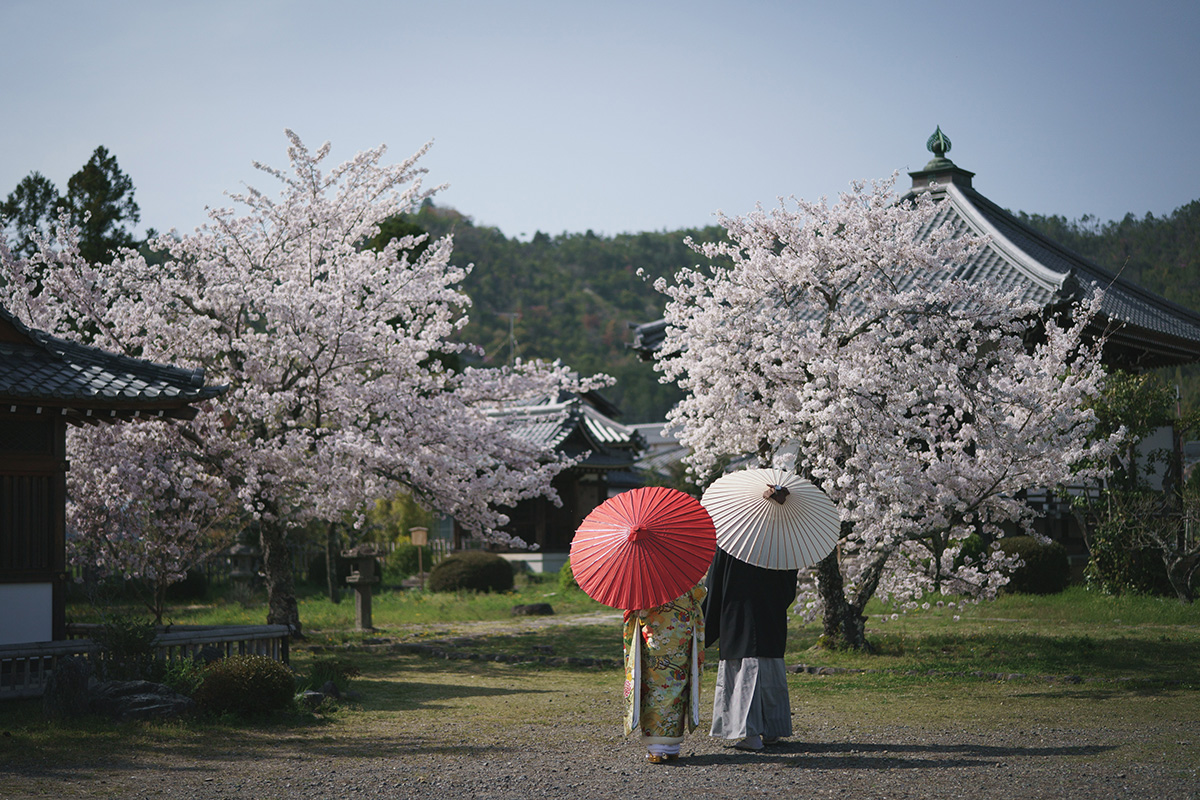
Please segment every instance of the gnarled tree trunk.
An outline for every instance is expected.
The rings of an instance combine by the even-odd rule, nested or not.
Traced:
[[[260,530],[260,535],[266,587],[268,596],[268,624],[283,624],[288,626],[292,637],[303,638],[296,597],[291,557],[288,548],[287,527],[278,523],[262,523]]]

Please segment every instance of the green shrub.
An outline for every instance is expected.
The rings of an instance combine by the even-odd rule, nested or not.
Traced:
[[[1008,555],[1018,555],[1024,563],[1009,573],[1008,591],[1033,594],[1055,594],[1064,590],[1070,582],[1070,567],[1065,548],[1058,541],[1043,542],[1032,536],[1010,536],[999,539],[999,547]]]
[[[204,665],[194,660],[185,658],[171,663],[157,662],[159,667],[156,671],[156,682],[161,683],[174,691],[187,696],[192,697],[203,682],[205,671]]]
[[[1148,548],[1135,546],[1139,538],[1141,520],[1134,514],[1118,513],[1101,520],[1090,532],[1088,537],[1089,561],[1085,570],[1085,579],[1088,586],[1108,594],[1137,593],[1170,596],[1174,594],[1161,555]]]
[[[200,710],[216,714],[231,712],[247,715],[260,714],[288,708],[292,705],[296,688],[295,676],[286,665],[262,655],[237,655],[217,661],[205,668],[202,682],[193,696]]]
[[[448,557],[435,566],[430,573],[427,588],[434,592],[472,591],[485,592],[504,592],[514,589],[514,572],[509,562],[498,555],[482,551],[468,551]]]
[[[568,559],[558,573],[558,591],[563,592],[573,589],[579,589],[578,583],[575,581],[569,559]]]
[[[419,547],[410,543],[402,541],[387,556],[383,565],[383,577],[389,582],[398,582],[403,579],[417,574],[420,566],[428,571],[432,564],[432,550],[429,546]]]
[[[961,567],[967,563],[968,557],[972,565],[978,565],[987,558],[987,549],[983,539],[978,533],[974,533],[962,540],[959,552],[955,560],[955,567]]]
[[[307,681],[305,685],[314,690],[320,690],[327,682],[332,681],[337,688],[343,693],[347,690],[350,679],[360,676],[361,672],[356,665],[344,659],[335,656],[317,658],[313,660]]]
[[[156,636],[156,628],[153,622],[122,615],[116,615],[108,618],[91,637],[103,650],[97,671],[100,678],[106,680],[146,680],[152,678],[155,653],[153,643]]]

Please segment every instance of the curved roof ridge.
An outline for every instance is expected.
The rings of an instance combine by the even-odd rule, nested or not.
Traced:
[[[987,236],[990,240],[990,244],[1007,260],[1049,291],[1056,292],[1061,290],[1070,272],[1059,272],[1044,265],[1016,243],[979,211],[963,189],[951,183],[942,187],[946,195],[961,218],[975,229],[976,234]],[[973,190],[967,190],[980,199],[985,199]]]

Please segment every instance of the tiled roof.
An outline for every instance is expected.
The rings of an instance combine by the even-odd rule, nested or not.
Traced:
[[[1200,361],[1200,315],[1119,277],[1035,231],[970,187],[951,183],[933,190],[944,201],[938,219],[991,237],[989,246],[958,268],[963,277],[989,281],[1004,288],[1020,290],[1023,297],[1047,305],[1064,300],[1083,302],[1102,292],[1101,309],[1096,329],[1107,331],[1110,337],[1105,356],[1110,363],[1129,368],[1149,368]]]
[[[223,392],[225,387],[205,385],[203,369],[188,370],[117,354],[52,336],[25,326],[5,309],[0,306],[0,412],[45,408],[63,409],[73,417],[100,420],[128,417],[141,413],[159,416],[190,417],[195,413],[190,404],[213,397]]]
[[[578,395],[496,411],[496,416],[503,416],[516,423],[514,429],[515,434],[527,442],[574,457],[586,454],[581,466],[605,469],[629,468],[643,443],[637,431],[611,419]]]
[[[1049,239],[1018,220],[972,188],[973,173],[955,167],[947,158],[933,160],[923,171],[913,173],[915,192],[929,189],[940,205],[928,233],[944,223],[990,237],[989,245],[950,272],[928,278],[943,281],[949,274],[1017,291],[1022,299],[1048,306],[1066,302],[1078,303],[1104,292],[1095,332],[1108,334],[1104,360],[1111,366],[1138,370],[1200,361],[1200,314],[1132,284]],[[647,359],[662,346],[667,331],[664,319],[633,326],[632,348]],[[920,278],[914,276],[904,289]]]

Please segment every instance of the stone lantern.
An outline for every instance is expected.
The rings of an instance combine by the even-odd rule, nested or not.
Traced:
[[[345,582],[355,590],[356,629],[364,631],[373,630],[371,610],[372,585],[380,583],[380,576],[376,574],[376,559],[382,554],[375,546],[367,544],[358,546],[342,552],[342,556],[349,562],[350,573]]]
[[[254,547],[243,544],[236,544],[228,550],[228,558],[230,566],[230,579],[238,584],[247,585],[253,584],[258,574],[259,551]]]

